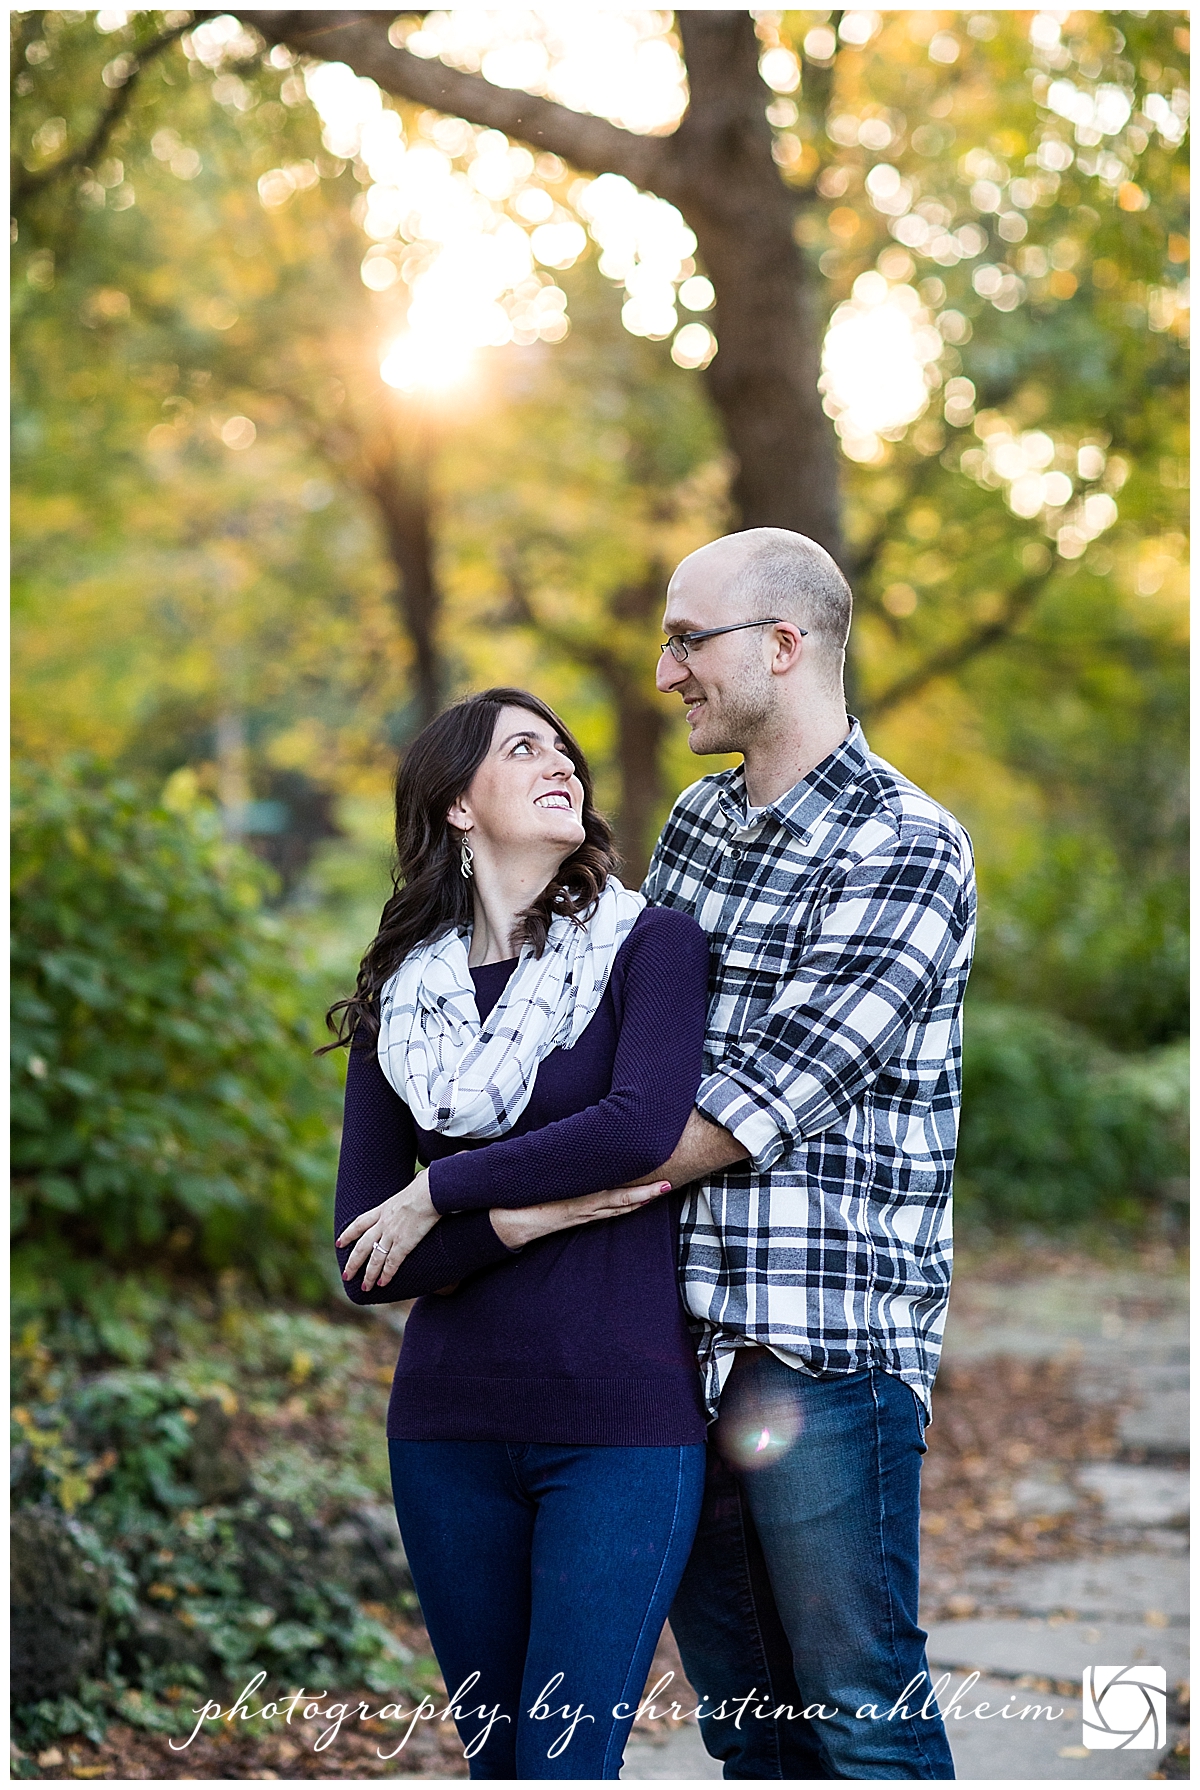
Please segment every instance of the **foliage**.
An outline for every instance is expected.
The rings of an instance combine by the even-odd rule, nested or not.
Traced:
[[[696,775],[676,716],[654,689],[653,672],[665,586],[675,563],[726,525],[725,470],[712,420],[696,381],[668,362],[660,344],[639,340],[622,328],[594,265],[586,263],[559,277],[576,323],[568,340],[546,352],[535,383],[513,366],[503,382],[505,403],[483,410],[446,463],[443,513],[445,582],[452,611],[465,623],[454,644],[456,682],[477,683],[494,663],[500,629],[517,682],[562,685],[587,749],[600,765],[599,793],[614,819],[625,881],[639,882],[675,791]],[[502,484],[493,477],[497,466],[509,468]]]
[[[55,1281],[82,1259],[133,1270],[146,1258],[211,1269],[242,1264],[264,1288],[316,1291],[324,1284],[313,1264],[314,1241],[326,1216],[332,1173],[336,1091],[329,1069],[312,1062],[315,1004],[279,927],[256,912],[263,879],[252,860],[225,845],[207,809],[178,813],[88,764],[59,773],[20,770],[15,782],[13,1031],[14,1225],[19,1244],[17,1280]]]
[[[392,758],[413,723],[411,671],[370,466],[428,461],[445,602],[440,645],[452,688],[504,675],[559,702],[599,762],[601,790],[643,842],[675,789],[712,765],[690,759],[678,720],[651,693],[656,584],[673,555],[723,527],[725,474],[701,378],[622,326],[615,257],[586,256],[539,291],[567,303],[564,339],[480,352],[469,384],[420,413],[379,382],[378,363],[430,245],[367,233],[371,170],[330,147],[290,51],[201,60],[189,36],[147,65],[103,155],[21,201],[14,298],[16,726],[23,749],[43,763],[79,746],[159,778],[185,765],[205,790],[219,786],[222,723],[239,719],[251,796],[293,769],[336,789],[346,813],[384,814]],[[846,528],[856,559],[855,700],[873,746],[962,816],[975,838],[982,894],[975,1000],[1030,1011],[1031,1039],[1064,1020],[1078,1050],[1156,1051],[1186,1027],[1185,934],[1186,14],[902,12],[758,15],[758,32],[784,59],[768,114],[808,255],[816,312],[919,305],[928,404],[906,424],[842,440]],[[168,26],[167,15],[43,13],[17,19],[16,159],[32,174],[87,139],[120,62]],[[387,887],[378,838],[332,847],[287,912],[289,929],[345,973]],[[399,104],[407,142],[445,152],[464,191],[482,141],[468,126]],[[560,219],[584,211],[573,171],[546,157],[526,176]],[[1046,1129],[1023,1155],[1011,1137],[1003,1160],[1058,1209]],[[996,1123],[993,1070],[969,1086],[963,1150]],[[1097,1162],[1085,1132],[1064,1123],[1080,1164]],[[247,447],[221,433],[239,415],[256,430]],[[328,872],[354,886],[354,902],[328,900]],[[1147,1182],[1122,1143],[1112,1146],[1138,1190]],[[514,194],[492,203],[526,228]]]
[[[370,465],[438,445],[434,491],[447,596],[442,636],[453,684],[490,674],[493,660],[568,706],[637,833],[695,768],[649,686],[654,581],[690,529],[720,528],[721,476],[695,375],[670,364],[666,342],[631,341],[590,258],[563,280],[574,328],[564,343],[485,352],[470,390],[423,420],[377,382],[378,348],[402,316],[405,281],[366,291],[366,271],[384,253],[416,267],[413,245],[366,243],[358,175],[328,147],[288,51],[206,66],[185,39],[144,69],[103,165],[48,184],[23,205],[17,256],[15,396],[17,729],[28,750],[45,759],[63,738],[165,773],[186,762],[212,787],[221,709],[241,714],[253,795],[283,768],[377,797],[412,713]],[[867,444],[844,434],[847,526],[856,557],[855,696],[874,745],[964,815],[977,842],[983,899],[977,987],[990,999],[1035,1001],[1129,1049],[1178,1036],[1182,1028],[1182,812],[1185,232],[1183,13],[1038,15],[996,13],[949,21],[906,12],[850,15],[842,34],[812,13],[762,16],[759,31],[799,57],[800,86],[770,104],[779,168],[796,189],[800,231],[828,306],[911,294],[938,338],[925,413]],[[164,29],[165,15],[145,14],[102,34],[88,15],[46,14],[18,30],[17,155],[35,173],[86,136],[110,91],[99,71]],[[1031,513],[1000,448],[1037,452],[1073,495]],[[1106,134],[1065,115],[1114,98],[1126,94],[1129,116]],[[577,202],[562,170],[535,175],[564,217]],[[232,449],[219,435],[233,412],[256,425],[252,447]],[[410,141],[431,141],[436,117],[399,106]],[[283,168],[295,173],[286,201],[253,183]],[[1087,540],[1079,505],[1097,498],[1105,527]],[[476,140],[463,126],[451,158],[467,170]]]
[[[321,153],[311,110],[280,105],[281,70],[265,69],[253,109],[218,104],[202,68],[174,48],[147,68],[104,163],[45,189],[22,208],[14,318],[14,447],[18,484],[14,592],[20,638],[16,726],[23,750],[44,761],[70,748],[98,751],[132,770],[164,776],[186,763],[215,794],[221,721],[237,717],[249,796],[269,797],[272,772],[301,771],[351,787],[365,762],[377,776],[388,758],[387,715],[403,708],[405,653],[388,606],[393,582],[367,511],[340,498],[337,471],[310,445],[305,425],[335,420],[339,393],[362,384],[365,292],[339,238],[351,197],[323,206],[321,188],[282,214],[263,210],[253,180],[271,165]],[[36,65],[37,92],[17,101],[23,126],[58,125],[74,143],[91,128],[107,58],[157,27],[155,14],[136,13],[117,44],[97,32],[94,15],[38,14],[47,56]],[[232,416],[252,425],[253,447],[221,439]]]
[[[954,16],[915,11],[849,16],[831,69],[814,79],[835,34],[812,14],[786,14],[782,34],[805,62],[792,125],[780,118],[781,163],[809,200],[799,227],[836,302],[833,326],[903,299],[930,337],[927,406],[911,420],[866,436],[842,416],[848,530],[855,547],[857,697],[875,747],[936,792],[968,822],[977,845],[982,896],[976,995],[1055,1011],[1123,1050],[1155,1045],[1186,1031],[1186,555],[1187,321],[1186,14],[1082,12],[1064,18],[1003,12]]]
[[[124,1366],[68,1317],[51,1326],[28,1324],[15,1352],[14,1505],[67,1542],[90,1577],[99,1647],[86,1676],[16,1710],[17,1731],[33,1746],[76,1731],[96,1737],[113,1717],[166,1733],[190,1729],[198,1692],[238,1689],[261,1668],[277,1689],[301,1684],[411,1691],[425,1672],[387,1625],[390,1616],[414,1603],[385,1488],[386,1469],[378,1435],[385,1394],[371,1356],[373,1325],[338,1325],[313,1316],[253,1309],[227,1281],[219,1312],[209,1303],[161,1296],[152,1311],[155,1366]],[[56,1468],[69,1453],[75,1469],[70,1483]]]
[[[1020,1007],[970,1005],[965,1026],[963,1115],[955,1187],[964,1215],[1003,1229],[1018,1223],[1058,1226],[1106,1221],[1138,1224],[1149,1205],[1176,1191],[1187,1168],[1188,1046],[1176,1044],[1130,1059],[1105,1050],[1086,1032],[1048,1015]]]

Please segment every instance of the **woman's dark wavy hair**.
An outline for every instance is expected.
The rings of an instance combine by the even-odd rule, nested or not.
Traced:
[[[494,687],[455,704],[426,725],[407,750],[396,775],[394,892],[383,909],[378,932],[361,961],[354,994],[332,1006],[325,1017],[336,1039],[323,1050],[349,1045],[359,1031],[370,1041],[379,1035],[379,991],[410,951],[424,942],[471,923],[473,916],[472,884],[461,876],[461,834],[447,819],[448,811],[466,791],[491,746],[498,714],[506,706],[523,708],[550,725],[561,738],[583,788],[584,842],[562,863],[553,879],[525,912],[519,939],[541,955],[553,917],[565,914],[582,924],[590,915],[610,873],[618,867],[610,827],[594,805],[592,778],[583,752],[560,718],[536,696],[518,688]]]

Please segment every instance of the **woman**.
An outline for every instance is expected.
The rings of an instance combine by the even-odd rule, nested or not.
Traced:
[[[675,1275],[678,1198],[659,1180],[615,1195],[598,1191],[643,1181],[673,1153],[700,1081],[707,980],[707,940],[689,916],[647,907],[616,880],[608,827],[594,807],[582,751],[550,708],[521,690],[493,688],[454,707],[429,724],[407,752],[396,786],[397,887],[360,969],[355,996],[338,1006],[341,1043],[351,1042],[337,1202],[337,1242],[348,1293],[357,1304],[417,1297],[395,1375],[387,1430],[397,1514],[418,1595],[475,1778],[617,1778],[629,1722],[613,1711],[637,1703],[694,1534],[703,1489],[705,1412]]]

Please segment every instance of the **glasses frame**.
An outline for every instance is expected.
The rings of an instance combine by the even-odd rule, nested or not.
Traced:
[[[779,624],[784,618],[770,617],[706,630],[674,635],[660,645],[660,655],[669,649],[674,659],[681,664],[687,662],[690,647],[705,640],[731,632],[759,626]],[[809,631],[798,627],[797,633],[806,637]]]

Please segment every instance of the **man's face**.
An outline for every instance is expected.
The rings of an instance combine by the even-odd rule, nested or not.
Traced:
[[[660,655],[656,681],[659,691],[680,695],[686,708],[691,750],[699,755],[742,751],[773,715],[777,693],[766,663],[764,636],[770,631],[750,628],[691,645],[687,662],[679,663],[668,650]],[[662,630],[669,636],[753,620],[755,612],[725,597],[737,571],[727,555],[702,552],[683,562],[670,582]]]

